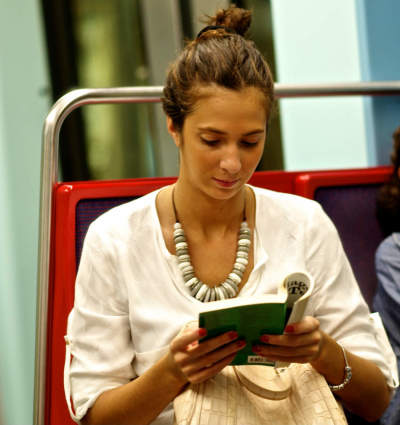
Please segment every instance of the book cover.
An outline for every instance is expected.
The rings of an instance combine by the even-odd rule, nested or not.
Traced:
[[[252,350],[253,344],[261,344],[259,337],[264,334],[282,334],[287,324],[300,321],[303,316],[306,305],[313,288],[313,280],[307,272],[296,272],[288,275],[279,286],[276,294],[267,294],[249,298],[241,297],[218,301],[205,304],[204,311],[199,314],[199,327],[207,329],[207,335],[203,340],[211,338],[225,332],[233,330],[237,331],[240,339],[246,339],[246,347],[238,352],[231,364],[236,365],[265,365],[283,367],[288,364],[281,362],[272,362],[265,358],[255,354]]]

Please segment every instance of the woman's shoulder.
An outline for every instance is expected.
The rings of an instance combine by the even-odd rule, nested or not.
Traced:
[[[291,215],[292,214],[297,216],[300,214],[304,214],[308,216],[311,213],[318,213],[322,212],[320,204],[316,201],[293,194],[275,191],[267,189],[252,186],[259,207],[263,209],[266,208],[270,209],[272,208],[276,211],[284,212]]]
[[[95,219],[90,225],[91,232],[106,234],[122,235],[130,230],[134,224],[136,228],[140,228],[140,226],[154,224],[154,217],[153,212],[155,208],[155,202],[157,194],[160,190],[155,191],[137,198],[123,203],[108,210]]]
[[[274,191],[261,188],[253,188],[256,197],[258,226],[261,231],[264,226],[266,231],[272,228],[286,229],[287,232],[295,234],[304,234],[304,231],[313,238],[329,238],[336,236],[337,232],[332,222],[318,202],[297,195]]]

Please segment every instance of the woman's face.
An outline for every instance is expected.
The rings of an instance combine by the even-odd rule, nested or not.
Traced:
[[[229,199],[238,193],[254,172],[261,158],[265,144],[267,119],[265,107],[265,97],[259,88],[249,87],[237,91],[214,85],[200,88],[198,92],[199,97],[192,112],[186,116],[182,130],[178,131],[174,128],[172,120],[168,118],[168,129],[180,151],[180,180],[188,184],[192,187],[215,199]]]

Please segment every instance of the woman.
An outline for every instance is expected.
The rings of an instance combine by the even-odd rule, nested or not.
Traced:
[[[388,404],[390,375],[376,342],[368,317],[368,309],[361,296],[333,225],[313,201],[250,187],[246,183],[256,168],[263,152],[273,100],[273,83],[268,65],[251,42],[243,39],[251,18],[249,12],[233,7],[218,13],[193,42],[189,43],[168,72],[163,101],[169,131],[179,151],[180,169],[177,183],[108,212],[92,224],[86,238],[76,285],[76,301],[69,319],[68,334],[73,360],[67,376],[77,416],[84,424],[171,424],[173,420],[172,400],[189,384],[206,381],[220,372],[243,346],[234,331],[198,344],[206,330],[198,328],[179,333],[184,324],[196,318],[204,302],[226,297],[231,290],[236,296],[255,296],[262,293],[276,292],[276,286],[288,272],[305,268],[315,277],[316,289],[303,321],[287,327],[284,335],[266,335],[261,338],[264,343],[253,347],[254,352],[274,360],[309,363],[324,376],[342,402],[353,411],[371,420],[378,418]],[[247,249],[237,249],[238,234],[245,235]],[[245,270],[232,269],[240,257]],[[353,376],[345,372],[345,353]]]

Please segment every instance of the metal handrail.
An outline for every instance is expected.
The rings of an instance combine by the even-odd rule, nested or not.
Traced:
[[[400,95],[400,81],[382,81],[380,82],[375,81],[371,82],[362,82],[340,83],[318,84],[299,85],[293,84],[275,84],[275,94],[277,98],[304,97],[315,97],[338,96],[356,96],[360,95],[365,96],[392,95]]]
[[[46,354],[49,274],[50,262],[50,229],[52,213],[53,187],[58,181],[58,150],[60,129],[67,116],[78,107],[89,104],[142,103],[153,103],[161,100],[163,86],[154,86],[152,87],[132,87],[81,89],[74,90],[61,97],[51,109],[44,123],[41,164],[40,224],[39,240],[38,275],[36,327],[36,343],[34,405],[34,425],[44,425]],[[400,81],[385,81],[383,82],[361,82],[326,84],[309,84],[305,85],[291,84],[275,84],[275,94],[277,98],[340,96],[355,96],[400,95]]]

